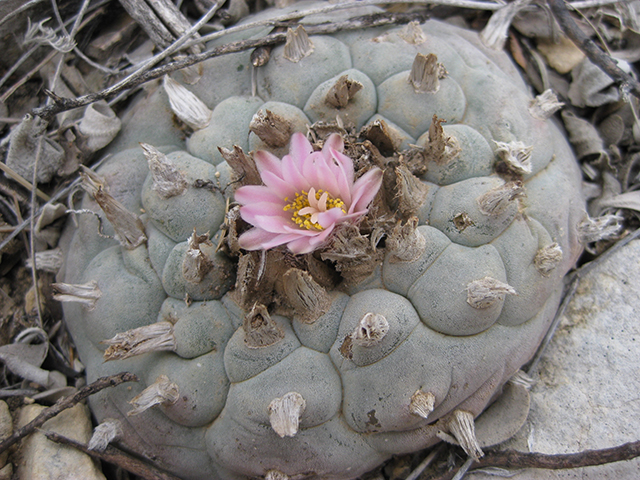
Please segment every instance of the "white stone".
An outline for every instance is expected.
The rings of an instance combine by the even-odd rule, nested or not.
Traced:
[[[527,422],[514,438],[500,447],[550,454],[559,454],[612,447],[637,440],[640,429],[640,379],[636,371],[640,363],[640,323],[636,314],[640,309],[640,292],[637,281],[640,276],[640,241],[633,241],[584,277],[541,363],[539,383],[531,389],[531,410]],[[510,478],[517,480],[555,480],[560,479],[605,480],[636,479],[640,471],[640,458],[629,461],[570,470],[524,470]],[[495,480],[495,476],[469,472],[469,480]]]
[[[89,456],[71,447],[58,444],[48,440],[41,431],[54,431],[62,435],[85,444],[91,439],[92,429],[88,408],[82,404],[78,404],[72,408],[65,410],[53,418],[44,423],[38,432],[32,434],[23,441],[21,448],[20,462],[17,467],[19,480],[67,480],[71,478],[86,480],[105,480],[104,476]],[[36,404],[32,404],[22,408],[19,415],[17,428],[22,427],[35,418],[46,407]]]

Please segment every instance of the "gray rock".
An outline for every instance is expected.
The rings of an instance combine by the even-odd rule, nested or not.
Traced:
[[[31,435],[24,440],[21,449],[21,458],[17,478],[21,480],[63,480],[71,478],[69,473],[73,471],[73,478],[88,480],[105,480],[104,476],[89,456],[70,447],[57,444],[48,440],[42,433],[38,432]],[[40,431],[54,431],[60,434],[86,444],[90,440],[92,429],[88,409],[85,405],[79,404],[70,409],[66,410],[44,423]],[[18,427],[22,427],[36,417],[46,407],[36,404],[32,404],[22,408],[19,414]]]
[[[636,283],[640,275],[640,241],[633,241],[584,276],[541,363],[538,383],[531,391],[531,409],[528,421],[516,436],[499,447],[551,454],[560,454],[612,447],[639,439],[640,421],[640,379],[636,373],[640,360],[640,324],[636,315],[640,308],[640,291]],[[640,458],[630,461],[564,471],[524,470],[510,478],[518,480],[552,480],[556,479],[613,480],[638,478],[640,470]],[[497,478],[486,473],[471,473],[467,474],[470,480],[488,480]]]

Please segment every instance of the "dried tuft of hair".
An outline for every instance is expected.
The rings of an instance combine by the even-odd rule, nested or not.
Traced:
[[[234,173],[233,183],[238,186],[245,185],[258,185],[262,184],[261,177],[254,160],[250,155],[245,154],[241,147],[234,145],[232,150],[222,147],[218,147],[219,152],[232,169]]]
[[[184,174],[177,169],[174,163],[170,161],[168,157],[150,144],[139,143],[148,162],[149,169],[151,173],[153,182],[153,190],[157,192],[161,197],[166,199],[183,194],[188,189],[188,183]]]
[[[434,394],[430,392],[425,392],[419,389],[412,395],[409,407],[409,411],[413,414],[421,417],[427,419],[428,417],[434,409],[436,399]]]
[[[479,309],[484,309],[492,306],[495,302],[503,300],[506,294],[517,295],[515,289],[509,285],[491,277],[486,276],[484,278],[470,282],[467,287],[467,303],[474,308]]]
[[[448,73],[442,64],[437,62],[437,56],[431,53],[427,55],[418,53],[415,58],[408,80],[414,89],[416,93],[435,93],[439,91],[440,85],[439,80],[445,78]]]
[[[404,218],[412,216],[422,207],[430,189],[404,165],[400,165],[395,168],[396,182],[396,196],[398,200],[398,209]]]
[[[524,187],[522,181],[511,181],[496,187],[477,198],[480,211],[484,214],[492,216],[498,216],[507,210],[513,201],[518,199],[524,196]]]
[[[274,469],[267,471],[265,475],[265,480],[289,480],[289,476],[288,476],[284,473],[278,470],[272,470]]]
[[[528,391],[536,384],[536,380],[530,376],[523,370],[518,370],[507,382],[515,385],[520,386],[524,388]]]
[[[325,97],[325,102],[330,106],[338,109],[345,108],[354,97],[363,87],[362,83],[351,79],[346,75],[342,75],[331,88],[330,88]]]
[[[95,308],[97,301],[101,298],[102,294],[96,281],[91,281],[85,284],[52,283],[53,299],[62,302],[76,302],[81,303],[87,306],[89,310],[93,310]]]
[[[480,457],[485,456],[479,445],[475,433],[474,415],[469,412],[455,409],[448,423],[448,428],[449,432],[453,437],[453,443],[450,435],[437,435],[442,439],[450,443],[458,444],[463,448],[467,455],[477,461]]]
[[[555,242],[551,244],[539,249],[534,258],[534,267],[544,276],[548,276],[557,266],[561,261],[563,257],[563,253],[562,249],[558,243]]]
[[[127,416],[132,416],[140,414],[149,409],[157,405],[170,405],[176,403],[180,397],[178,385],[170,381],[166,375],[159,375],[155,382],[145,389],[138,395],[128,402],[135,408],[127,412]]]
[[[53,273],[57,273],[62,266],[64,261],[64,257],[61,247],[57,247],[53,249],[36,252],[35,257],[35,263],[37,271],[43,271]],[[33,263],[30,258],[26,260],[25,264],[27,268],[33,268]]]
[[[257,348],[266,347],[274,344],[284,338],[284,333],[281,329],[270,316],[265,306],[257,304],[253,308],[245,317],[243,323],[243,328],[245,336],[244,341],[246,346],[250,348]]]
[[[389,331],[389,324],[387,320],[383,315],[369,312],[362,317],[358,325],[352,334],[352,340],[354,344],[364,347],[372,347],[380,343]]]
[[[474,225],[474,222],[466,212],[462,212],[457,214],[453,217],[453,223],[455,227],[459,232],[463,232],[467,227]]]
[[[406,42],[413,45],[418,45],[422,44],[426,42],[427,38],[418,21],[410,21],[406,26],[402,28],[398,34],[400,38],[401,38]]]
[[[348,284],[357,285],[370,275],[383,260],[383,249],[377,249],[377,242],[380,238],[373,235],[367,237],[361,234],[358,227],[353,224],[342,224],[335,232],[328,247],[320,254],[323,261],[328,260],[335,263],[335,267]]]
[[[122,430],[120,422],[114,419],[107,419],[95,427],[91,438],[88,444],[88,449],[99,452],[104,452],[110,443],[120,437]]]
[[[331,299],[324,288],[316,282],[308,272],[295,268],[291,268],[283,275],[283,287],[286,298],[293,308],[295,313],[295,318],[303,323],[309,324],[313,323],[328,311],[331,305]]]
[[[169,99],[170,106],[177,117],[194,130],[200,130],[209,125],[212,115],[212,111],[194,94],[178,82],[166,75],[163,81],[163,85]]]
[[[206,274],[213,268],[213,263],[209,257],[201,250],[200,245],[204,244],[209,246],[213,246],[208,233],[202,235],[198,235],[194,227],[194,231],[188,240],[188,248],[183,259],[182,268],[183,278],[188,282],[197,284],[201,282]]]
[[[88,193],[93,196],[96,201],[115,230],[116,237],[123,248],[131,251],[148,240],[147,239],[143,225],[139,218],[134,214],[130,212],[118,201],[106,191],[104,182],[100,177],[90,170],[83,167],[83,171],[79,173],[82,179],[81,186]]]
[[[159,322],[133,329],[117,334],[111,339],[99,342],[108,346],[104,353],[104,361],[120,360],[150,352],[167,351],[175,351],[176,343],[173,326],[170,322]]]
[[[314,46],[309,37],[306,31],[302,25],[298,25],[295,29],[288,28],[286,35],[286,42],[284,46],[284,52],[283,54],[284,58],[294,63],[297,63],[304,58],[310,55],[314,50]]]
[[[535,97],[536,98],[529,103],[529,112],[531,116],[539,120],[546,120],[548,119],[564,106],[564,104],[558,100],[557,96],[551,89],[547,89],[541,94]]]
[[[533,150],[533,146],[526,146],[523,142],[517,141],[513,141],[508,143],[504,142],[493,142],[497,145],[496,153],[510,171],[518,175],[528,174],[532,172],[531,159],[531,155]]]
[[[623,227],[622,223],[623,217],[616,215],[607,214],[596,218],[592,218],[588,216],[577,226],[577,230],[581,243],[585,244],[615,238],[620,232]]]
[[[390,263],[410,262],[414,261],[420,257],[426,248],[426,239],[417,229],[419,221],[417,217],[413,216],[403,225],[399,220],[394,227],[386,242],[386,247],[390,255]]]
[[[288,143],[293,132],[292,124],[281,116],[268,110],[265,113],[260,109],[253,117],[248,128],[270,147],[275,148],[284,147]]]
[[[434,115],[428,132],[429,140],[424,150],[423,154],[426,161],[432,161],[438,165],[446,165],[459,156],[462,149],[456,137],[452,136],[446,135],[442,126],[445,120],[441,119]]]
[[[299,428],[299,420],[306,407],[306,402],[302,395],[296,392],[289,392],[281,397],[273,399],[268,406],[268,411],[271,425],[274,431],[281,437],[291,437],[295,436]]]

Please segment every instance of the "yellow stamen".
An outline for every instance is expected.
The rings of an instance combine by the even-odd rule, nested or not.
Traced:
[[[323,230],[323,228],[318,222],[319,214],[327,211],[332,208],[340,208],[345,214],[344,201],[339,198],[334,198],[327,192],[320,189],[316,192],[315,188],[312,188],[307,192],[303,190],[299,193],[295,193],[295,199],[283,207],[284,211],[292,210],[292,221],[302,228],[311,229]],[[288,196],[284,201],[288,201]]]

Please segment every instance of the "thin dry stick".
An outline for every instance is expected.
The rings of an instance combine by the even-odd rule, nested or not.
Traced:
[[[484,457],[471,465],[470,471],[477,469],[493,467],[515,470],[531,468],[536,469],[556,470],[580,468],[600,465],[629,460],[640,457],[640,440],[605,449],[591,450],[568,454],[553,454],[531,453],[509,450],[490,452],[486,452]],[[430,475],[423,478],[423,480],[441,480],[450,479],[453,472],[447,468],[447,473]],[[461,466],[453,471],[458,471],[464,466]]]
[[[546,0],[550,8],[563,31],[586,56],[595,64],[599,67],[611,78],[615,81],[621,84],[621,88],[630,92],[635,96],[640,98],[640,84],[630,75],[619,68],[614,60],[595,44],[577,25],[571,16],[565,4],[564,0]]]
[[[48,420],[64,410],[72,407],[89,396],[98,392],[106,388],[116,386],[126,382],[138,381],[138,377],[132,373],[122,372],[123,373],[100,378],[91,384],[86,386],[74,394],[60,399],[52,406],[45,409],[33,420],[23,427],[17,430],[10,436],[0,443],[0,454],[8,448],[16,442],[28,435],[43,424]]]
[[[126,454],[120,450],[112,446],[107,446],[104,452],[100,452],[93,450],[89,450],[86,445],[64,436],[57,433],[48,431],[42,433],[50,440],[62,444],[70,446],[89,455],[94,458],[114,465],[146,480],[180,480],[179,478],[167,473],[161,471],[156,467]]]
[[[37,270],[35,248],[35,217],[32,213],[36,210],[37,206],[36,202],[37,192],[37,174],[38,166],[42,151],[44,136],[40,136],[38,139],[35,157],[33,166],[32,185],[30,203],[30,254],[32,265],[31,270],[37,316],[37,324],[42,330],[43,326],[42,310],[40,300],[40,293],[37,278]]]
[[[88,94],[74,99],[66,98],[59,98],[51,105],[33,109],[32,114],[47,120],[61,112],[86,105],[99,100],[110,98],[122,91],[163,76],[174,71],[193,65],[214,57],[264,46],[269,46],[283,43],[286,39],[286,32],[269,34],[259,39],[252,39],[233,42],[196,55],[192,55],[156,68],[141,75],[135,76],[97,93]],[[361,17],[355,20],[317,25],[310,25],[305,27],[309,34],[329,34],[341,31],[376,27],[386,25],[407,23],[424,17],[420,14],[393,14],[378,14]]]
[[[433,449],[429,454],[409,475],[405,480],[416,480],[422,473],[433,461],[437,457],[443,449],[444,445],[440,444],[438,447]]]
[[[31,0],[25,4],[8,14],[2,19],[0,19],[0,25],[4,24],[5,23],[12,18],[22,12],[41,2],[46,1],[44,0]]]
[[[24,178],[12,169],[4,164],[5,163],[0,162],[0,170],[4,172],[6,176],[12,179],[30,191],[33,187],[33,184],[24,179]],[[49,196],[40,190],[36,188],[37,195],[46,202],[52,199]]]
[[[630,460],[640,456],[640,440],[605,449],[587,450],[581,452],[566,454],[553,454],[529,453],[512,450],[489,452],[481,459],[472,465],[472,469],[491,467],[505,467],[511,469],[533,468],[554,470],[580,468]]]

